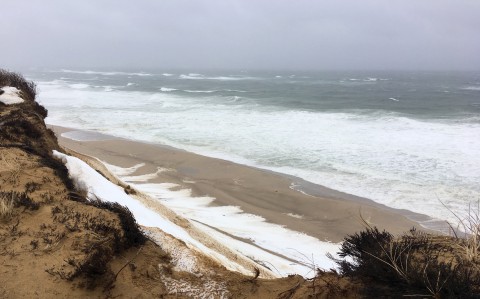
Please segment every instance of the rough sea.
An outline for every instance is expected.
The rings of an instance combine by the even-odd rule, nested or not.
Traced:
[[[132,139],[167,145],[197,153],[296,176],[333,189],[368,198],[391,207],[406,209],[457,223],[456,218],[449,209],[464,216],[470,206],[476,209],[480,196],[480,72],[418,72],[396,71],[315,72],[183,71],[117,71],[65,70],[28,71],[24,74],[39,85],[39,101],[50,111],[46,123],[100,132]]]

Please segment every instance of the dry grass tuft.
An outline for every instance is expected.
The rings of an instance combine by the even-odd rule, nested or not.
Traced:
[[[456,218],[458,220],[458,224],[454,227],[451,223],[447,222],[451,229],[451,231],[456,240],[455,245],[459,250],[464,252],[464,258],[471,262],[480,262],[480,201],[477,201],[476,207],[472,207],[472,204],[469,204],[468,209],[468,213],[463,217],[449,209],[446,205],[442,203]]]
[[[28,209],[32,210],[36,210],[39,208],[39,204],[31,200],[25,193],[11,192],[0,192],[0,220],[4,220],[8,219],[13,216],[15,208],[22,206]]]
[[[15,204],[15,199],[13,194],[9,196],[5,194],[1,194],[3,195],[0,195],[0,219],[7,219],[11,217],[13,213],[13,211]]]

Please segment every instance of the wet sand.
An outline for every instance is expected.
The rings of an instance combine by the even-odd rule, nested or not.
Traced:
[[[198,155],[171,147],[123,139],[101,134],[54,126],[60,145],[79,153],[95,157],[110,164],[122,167],[130,167],[140,163],[146,163],[134,175],[153,173],[160,167],[170,170],[158,173],[158,177],[148,182],[157,183],[173,183],[192,190],[192,196],[208,196],[216,198],[211,205],[225,206],[224,205],[238,206],[245,212],[261,216],[269,222],[282,225],[290,229],[308,234],[323,241],[339,242],[347,235],[365,229],[365,221],[370,225],[385,229],[394,234],[402,233],[414,227],[420,228],[419,224],[411,219],[422,221],[429,220],[426,216],[403,210],[396,210],[376,203],[368,199],[350,195],[307,182],[298,178],[218,159]],[[61,133],[66,133],[70,138],[61,137]]]

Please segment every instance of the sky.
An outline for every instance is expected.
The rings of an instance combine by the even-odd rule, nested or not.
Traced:
[[[54,0],[0,0],[0,68],[88,68],[111,69],[225,69],[346,70],[369,69],[447,70],[480,70],[480,1],[474,0],[138,0],[86,0],[76,1]]]

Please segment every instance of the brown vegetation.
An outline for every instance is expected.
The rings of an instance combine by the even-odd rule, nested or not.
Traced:
[[[385,231],[381,232],[376,228],[368,228],[364,231],[347,237],[341,247],[340,256],[347,259],[337,260],[341,274],[363,282],[363,295],[370,297],[385,296],[386,293],[391,297],[400,297],[405,296],[414,297],[451,298],[478,298],[480,294],[480,262],[478,254],[472,258],[463,250],[474,239],[479,237],[458,238],[445,236],[435,236],[413,230],[397,238]]]

